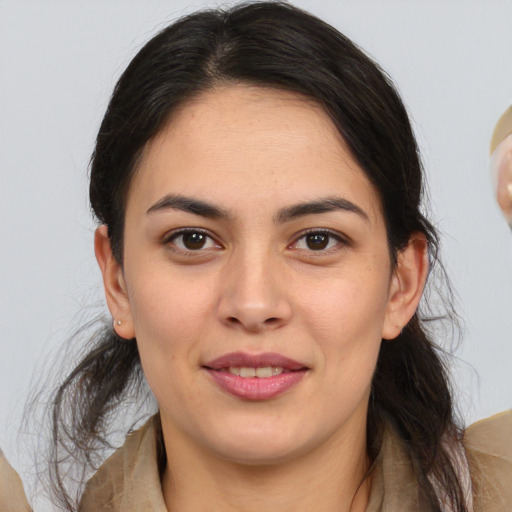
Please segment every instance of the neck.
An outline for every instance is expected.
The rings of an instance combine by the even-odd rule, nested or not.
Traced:
[[[363,479],[368,468],[364,435],[356,439],[330,439],[312,453],[303,454],[285,462],[269,465],[248,465],[225,460],[183,441],[176,431],[165,437],[168,464],[161,479],[164,499],[169,512],[202,512],[206,510],[221,510],[225,512],[295,512],[299,510],[314,510],[318,512],[362,512],[366,510],[371,485],[370,478]]]

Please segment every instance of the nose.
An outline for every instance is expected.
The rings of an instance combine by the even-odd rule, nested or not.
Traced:
[[[243,331],[256,333],[268,331],[280,328],[287,324],[291,318],[292,310],[289,298],[286,292],[286,280],[282,270],[276,261],[276,257],[260,255],[242,256],[233,259],[223,273],[220,298],[218,305],[218,313],[220,321],[229,327]]]

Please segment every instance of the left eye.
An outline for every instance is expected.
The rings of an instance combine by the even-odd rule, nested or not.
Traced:
[[[191,230],[191,231],[180,232],[176,233],[169,238],[169,242],[171,242],[179,249],[187,251],[196,251],[218,247],[218,244],[214,241],[212,237],[201,231],[195,231]]]
[[[318,231],[317,231],[304,234],[295,242],[294,247],[298,249],[316,251],[321,251],[333,248],[341,243],[341,239],[340,237],[328,232]]]

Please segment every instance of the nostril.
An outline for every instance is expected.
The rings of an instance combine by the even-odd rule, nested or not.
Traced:
[[[280,319],[277,317],[271,317],[266,319],[262,322],[257,322],[253,323],[249,321],[245,321],[245,322],[238,318],[233,316],[231,316],[226,318],[226,320],[229,324],[233,326],[237,326],[244,325],[251,330],[258,330],[262,328],[267,328],[276,326],[280,323]]]

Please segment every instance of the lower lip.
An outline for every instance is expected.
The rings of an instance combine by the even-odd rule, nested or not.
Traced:
[[[225,391],[237,397],[249,400],[267,400],[278,396],[299,383],[305,375],[308,370],[302,370],[286,372],[279,375],[265,378],[251,377],[247,378],[234,375],[226,371],[219,371],[207,369],[208,372],[219,386]]]

